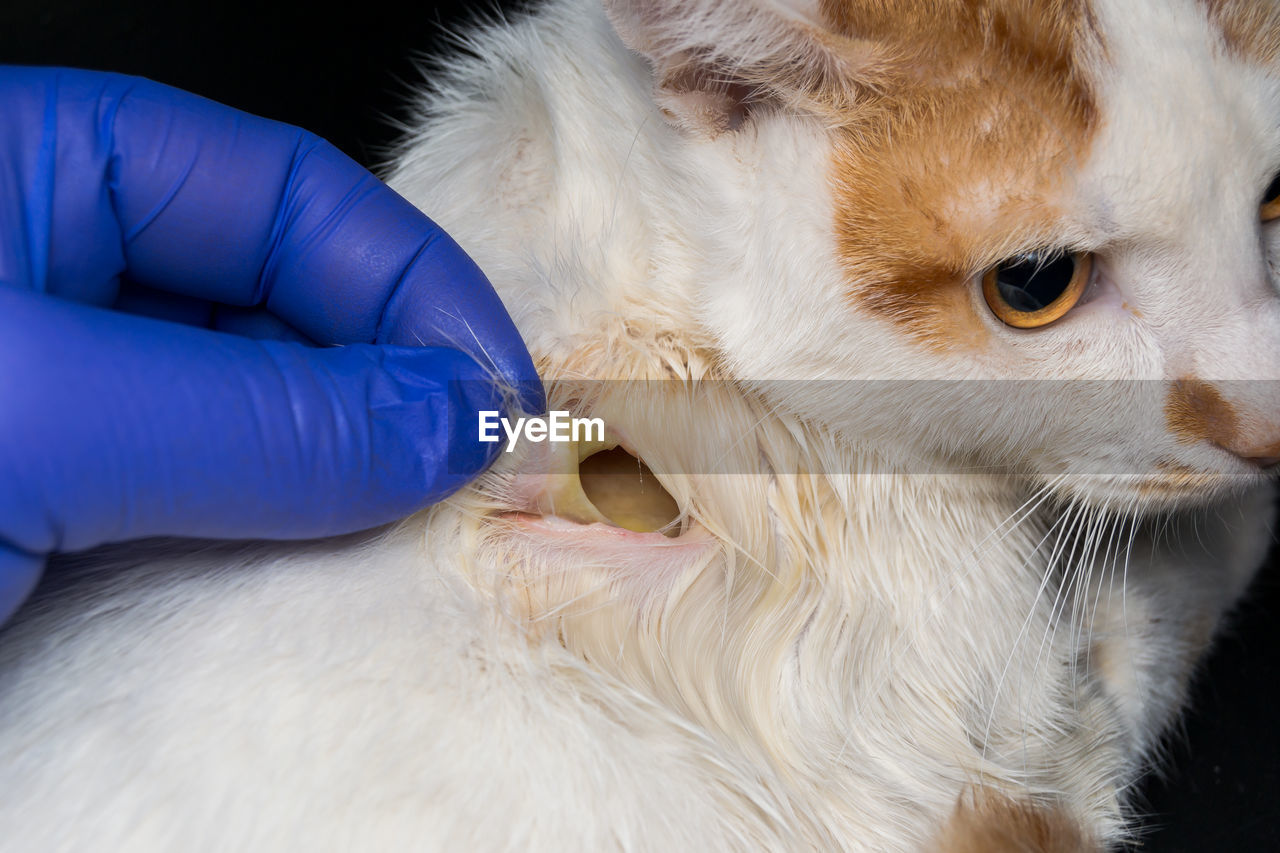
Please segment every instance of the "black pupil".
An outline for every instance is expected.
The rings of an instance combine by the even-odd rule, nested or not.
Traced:
[[[1280,175],[1277,175],[1269,185],[1265,193],[1264,199],[1264,203],[1270,203],[1277,200],[1280,195]]]
[[[1006,263],[997,271],[996,282],[999,293],[1009,307],[1021,312],[1034,312],[1049,306],[1066,291],[1072,280],[1075,269],[1075,259],[1068,254],[1046,259],[1041,256],[1030,256]]]

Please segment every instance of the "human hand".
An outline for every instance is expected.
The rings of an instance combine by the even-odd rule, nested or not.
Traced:
[[[496,446],[477,442],[477,410],[516,407],[534,413],[544,408],[542,389],[523,342],[487,279],[446,233],[353,161],[314,135],[142,79],[66,69],[8,68],[0,73],[0,347],[0,621],[8,617],[35,585],[47,554],[151,535],[298,539],[354,531],[400,518],[458,489],[491,461]],[[201,328],[123,313],[136,308],[211,327]],[[296,341],[259,340],[226,331],[264,332]]]

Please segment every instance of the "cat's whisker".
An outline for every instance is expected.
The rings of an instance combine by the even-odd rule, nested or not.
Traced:
[[[1035,683],[1038,679],[1041,661],[1053,654],[1059,626],[1067,613],[1068,598],[1072,600],[1073,605],[1087,576],[1087,568],[1092,558],[1091,550],[1096,550],[1095,542],[1099,525],[1105,514],[1105,507],[1084,506],[1084,522],[1074,525],[1072,544],[1061,564],[1059,580],[1046,624],[1046,628],[1035,656],[1031,674],[1026,680]],[[1025,725],[1022,729],[1025,750]],[[1025,697],[1025,690],[1018,695]]]
[[[1096,521],[1090,532],[1090,543],[1078,564],[1072,569],[1077,576],[1070,609],[1063,612],[1069,612],[1069,635],[1068,648],[1073,658],[1071,670],[1073,701],[1078,703],[1080,670],[1078,652],[1085,638],[1084,613],[1089,609],[1083,606],[1090,591],[1095,569],[1106,545],[1110,540],[1109,532],[1114,532],[1115,519],[1110,512],[1112,499],[1108,498],[1096,511]]]
[[[1112,581],[1115,575],[1115,567],[1120,555],[1120,544],[1122,531],[1131,523],[1130,514],[1132,507],[1132,498],[1121,512],[1115,515],[1105,550],[1099,563],[1100,572],[1094,585],[1094,599],[1090,612],[1088,629],[1084,636],[1085,646],[1085,655],[1084,668],[1087,674],[1092,674],[1094,640],[1097,614],[1103,595],[1103,581],[1107,581],[1108,589],[1106,595],[1110,598]]]
[[[924,623],[929,624],[940,615],[941,608],[965,579],[980,566],[980,552],[989,546],[1001,543],[1024,522],[1033,517],[1046,502],[1052,500],[1055,489],[1066,475],[1059,475],[1040,486],[984,538],[980,541],[953,567],[945,573],[943,579],[924,597],[929,610]],[[917,633],[908,633],[894,642],[888,653],[889,660],[893,661],[910,652],[916,643]],[[887,681],[887,668],[880,678],[866,692],[867,702],[875,702]],[[941,597],[934,599],[943,583],[950,583]],[[1031,552],[1035,552],[1049,535],[1051,531],[1046,531],[1044,536]],[[1024,568],[1032,557],[1028,556]]]
[[[1058,567],[1065,541],[1065,536],[1073,535],[1076,528],[1075,522],[1071,521],[1072,513],[1081,513],[1084,509],[1073,503],[1055,520],[1035,550],[1038,551],[1046,538],[1056,532],[1057,540],[1048,557],[1039,585],[1034,594],[1031,606],[1010,648],[990,700],[990,708],[984,729],[982,758],[986,760],[990,739],[991,728],[999,706],[999,700],[1003,686],[1017,651],[1035,615],[1039,601]]]
[[[1139,532],[1139,518],[1141,511],[1141,497],[1135,496],[1133,500],[1133,521],[1126,546],[1121,581],[1121,621],[1123,630],[1127,664],[1134,677],[1135,684],[1139,693],[1139,701],[1142,707],[1150,707],[1149,689],[1142,677],[1142,670],[1138,667],[1133,655],[1134,642],[1129,621],[1128,606],[1128,576],[1134,543]]]

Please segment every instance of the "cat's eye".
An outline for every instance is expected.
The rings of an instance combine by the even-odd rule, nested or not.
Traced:
[[[983,275],[983,294],[993,313],[1007,325],[1026,329],[1044,326],[1062,317],[1079,301],[1090,278],[1093,258],[1087,253],[1067,253],[1045,250],[1019,255],[993,266]]]
[[[1268,222],[1280,218],[1280,174],[1271,181],[1265,192],[1260,209],[1260,217],[1263,222]]]

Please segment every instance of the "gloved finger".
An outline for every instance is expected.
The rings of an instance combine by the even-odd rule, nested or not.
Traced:
[[[259,341],[117,313],[0,287],[0,315],[11,322],[0,342],[0,436],[0,543],[35,555],[151,535],[253,538],[313,537],[357,530],[399,519],[447,495],[484,468],[497,446],[478,442],[478,411],[502,408],[485,370],[457,350],[359,345],[323,349],[273,341]]]
[[[34,590],[43,572],[44,562],[43,556],[28,553],[7,545],[0,540],[0,625],[5,623]]]
[[[7,107],[0,119],[0,142],[14,168],[0,178],[0,228],[15,236],[0,263],[0,279],[98,304],[112,304],[121,273],[145,285],[231,305],[265,307],[310,338],[323,343],[386,342],[461,348],[521,392],[525,408],[542,409],[542,390],[527,351],[502,303],[481,271],[438,226],[353,161],[316,136],[143,79],[66,69],[10,68],[0,72],[0,95]]]
[[[206,300],[147,287],[128,281],[122,281],[117,296],[110,307],[118,311],[194,326],[209,327],[213,321],[214,304]]]
[[[202,327],[258,339],[292,341],[311,344],[316,343],[264,308],[244,308],[215,304],[204,300],[139,285],[133,282],[126,281],[121,284],[118,296],[111,307],[115,310],[146,317]]]
[[[316,344],[296,329],[265,309],[259,308],[239,308],[232,306],[216,305],[208,328],[254,339],[288,341],[312,345]]]

